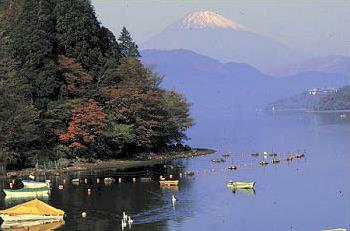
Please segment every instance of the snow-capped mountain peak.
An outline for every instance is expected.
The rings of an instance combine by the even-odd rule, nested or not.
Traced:
[[[227,29],[229,28],[237,30],[242,30],[246,29],[240,24],[232,21],[226,18],[221,15],[211,11],[201,11],[199,12],[195,12],[187,15],[181,22],[180,27],[183,29],[194,29],[215,28],[223,28]]]

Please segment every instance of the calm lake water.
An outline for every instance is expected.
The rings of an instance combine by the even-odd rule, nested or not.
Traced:
[[[216,149],[217,153],[208,156],[178,160],[170,164],[174,167],[160,165],[149,169],[133,169],[128,172],[103,171],[62,176],[53,179],[53,190],[48,202],[66,212],[65,224],[57,230],[121,230],[120,214],[125,211],[135,220],[130,230],[250,230],[270,230],[282,231],[287,230],[308,231],[339,227],[350,228],[350,159],[349,134],[350,116],[341,119],[339,114],[278,113],[272,114],[256,112],[222,113],[219,118],[209,114],[200,116],[195,127],[189,131],[190,145]],[[306,152],[306,158],[295,159],[291,162],[283,161],[278,164],[263,167],[257,164],[263,157],[251,157],[251,152],[273,151],[280,153],[297,152]],[[157,178],[161,175],[173,174],[177,179],[180,172],[196,171],[195,177],[180,177],[180,185],[176,188],[160,188]],[[256,181],[255,191],[239,191],[233,192],[225,186],[230,179],[240,181]],[[125,182],[108,185],[96,184],[96,179],[102,177],[122,177]],[[87,178],[89,182],[76,185],[67,182],[63,190],[58,190],[58,184],[63,182],[63,178],[70,179],[76,177]],[[232,152],[226,163],[212,163],[210,159],[219,158],[225,152]],[[131,183],[132,177],[150,176],[154,181]],[[19,202],[1,199],[1,208],[8,207]],[[233,171],[223,170],[231,164],[240,165],[240,169]],[[178,200],[172,207],[171,199],[173,193]],[[80,217],[83,211],[87,212],[87,218]],[[92,188],[92,193],[88,195],[87,188]],[[283,160],[286,156],[277,156]]]

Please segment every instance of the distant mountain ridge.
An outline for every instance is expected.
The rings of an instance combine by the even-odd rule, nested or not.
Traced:
[[[195,12],[186,16],[178,21],[170,25],[161,32],[142,44],[141,49],[153,49],[166,50],[183,49],[192,50],[198,53],[209,56],[224,62],[228,62],[233,61],[237,62],[248,63],[262,70],[266,70],[273,67],[295,62],[304,56],[304,55],[273,39],[265,36],[260,35],[251,31],[243,25],[228,19],[216,13],[208,11],[202,12]]]
[[[268,73],[275,76],[288,76],[311,71],[316,72],[320,72],[338,74],[344,75],[350,77],[350,57],[343,56],[339,55],[330,55],[328,56],[318,57],[306,60],[306,61],[290,65],[284,66],[270,70]]]
[[[156,65],[155,70],[166,75],[163,83],[163,87],[174,89],[185,94],[188,99],[195,104],[193,106],[195,111],[199,110],[201,111],[211,109],[216,110],[233,109],[262,108],[267,104],[281,98],[292,96],[310,88],[317,87],[340,87],[346,85],[348,80],[344,75],[324,73],[320,72],[306,72],[284,78],[277,78],[262,73],[254,67],[244,63],[222,63],[210,57],[198,54],[192,51],[182,49],[180,50],[141,50],[142,62],[147,65]]]

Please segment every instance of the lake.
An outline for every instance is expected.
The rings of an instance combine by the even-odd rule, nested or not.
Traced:
[[[197,124],[187,134],[192,138],[188,142],[191,146],[212,148],[218,151],[211,155],[180,160],[146,169],[132,169],[127,172],[119,172],[111,170],[79,173],[53,178],[53,187],[51,196],[46,199],[50,204],[66,211],[65,224],[57,230],[121,230],[120,216],[123,211],[131,215],[134,220],[131,230],[274,230],[289,230],[308,231],[339,227],[350,228],[350,183],[349,179],[350,159],[349,133],[350,115],[342,119],[339,114],[334,114],[243,112],[227,112],[219,115],[215,113],[203,113],[199,116],[194,115]],[[287,162],[285,154],[275,157],[283,160],[278,164],[270,164],[263,167],[258,164],[262,157],[252,157],[251,152],[265,152],[288,153],[304,152],[307,157]],[[180,178],[180,186],[161,189],[157,180],[159,176],[172,174],[175,178],[187,171],[194,171],[195,175]],[[256,181],[255,191],[232,191],[225,186],[230,179],[240,181]],[[123,178],[123,182],[109,185],[96,182],[97,178],[103,177]],[[231,152],[225,163],[212,163],[211,159],[218,158],[225,152]],[[1,199],[1,209],[19,202]],[[71,184],[68,180],[74,178],[87,179],[87,183],[82,182],[78,185]],[[151,182],[139,182],[141,176],[153,177]],[[232,171],[223,169],[233,164],[241,167]],[[63,190],[58,190],[58,184],[62,183],[64,179],[68,179]],[[171,201],[172,194],[178,200],[173,207]],[[87,212],[87,218],[80,216],[83,211]],[[137,182],[132,184],[132,177],[137,177]],[[86,192],[88,188],[92,189],[91,195]]]

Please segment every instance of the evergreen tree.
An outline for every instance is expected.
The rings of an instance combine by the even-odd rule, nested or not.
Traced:
[[[35,105],[40,109],[45,108],[48,102],[57,98],[62,82],[59,76],[57,62],[58,55],[57,50],[57,44],[54,33],[55,29],[55,18],[52,13],[55,1],[53,0],[27,0],[22,2],[22,9],[15,21],[11,36],[12,36],[13,40],[12,44],[15,58],[19,63],[18,67],[20,68],[19,74],[22,79],[31,85],[29,93],[34,101]]]
[[[48,159],[71,158],[80,153],[87,158],[92,157],[102,159],[132,155],[139,152],[163,150],[185,138],[184,132],[192,123],[189,113],[189,105],[183,97],[177,93],[160,88],[161,76],[141,64],[138,48],[128,31],[124,27],[119,38],[120,44],[108,29],[99,25],[89,0],[0,0],[0,156],[12,167],[24,167],[31,166],[38,161],[43,161]]]
[[[118,39],[119,43],[120,52],[123,58],[124,57],[130,57],[137,58],[141,57],[139,51],[138,52],[138,47],[131,37],[130,33],[128,31],[124,26]]]

